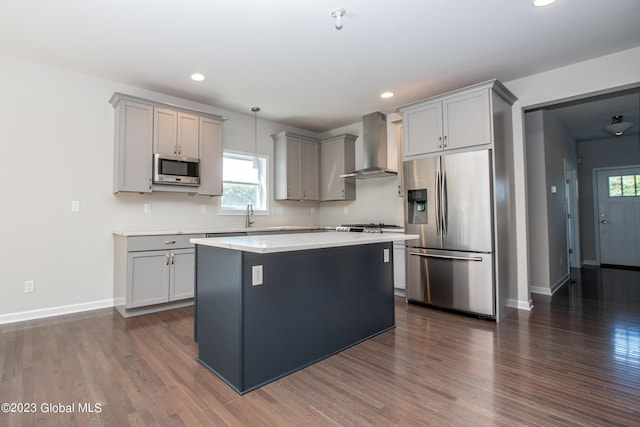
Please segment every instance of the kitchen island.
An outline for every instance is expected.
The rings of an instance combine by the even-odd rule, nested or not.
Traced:
[[[394,327],[393,241],[415,239],[419,236],[399,233],[356,233],[325,232],[308,234],[199,238],[191,240],[196,246],[195,338],[199,345],[199,361],[240,394],[245,393],[325,358]]]

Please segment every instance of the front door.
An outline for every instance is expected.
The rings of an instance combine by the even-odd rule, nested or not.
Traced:
[[[640,167],[632,167],[601,170],[597,172],[598,213],[598,222],[600,246],[600,258],[601,264],[608,264],[640,267]]]

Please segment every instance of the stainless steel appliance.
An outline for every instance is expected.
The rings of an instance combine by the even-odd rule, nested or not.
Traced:
[[[407,276],[407,301],[467,312],[495,318],[496,312],[494,266],[493,210],[491,150],[476,151],[404,161],[404,176],[406,192],[405,205],[405,232],[419,235],[420,239],[408,241],[406,250]]]
[[[158,184],[186,185],[193,186],[200,186],[200,170],[199,159],[172,155],[165,155],[154,152],[153,163],[153,183]]]
[[[343,224],[337,227],[336,226],[336,231],[345,232],[359,232],[372,233],[395,232],[402,232],[402,227],[400,226],[381,223],[360,223],[358,224]]]

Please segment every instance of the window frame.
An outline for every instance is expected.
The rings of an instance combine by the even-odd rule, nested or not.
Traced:
[[[263,165],[262,169],[259,172],[259,180],[262,176],[262,181],[259,185],[258,192],[259,194],[261,190],[264,194],[264,208],[260,209],[253,205],[254,214],[259,215],[268,215],[270,211],[269,202],[270,197],[269,174],[269,156],[264,154],[258,154],[259,164]],[[239,208],[237,207],[223,206],[223,195],[219,196],[218,209],[218,213],[222,215],[246,215],[246,207]],[[249,153],[241,151],[231,150],[224,149],[223,152],[223,163],[225,157],[238,158],[245,160],[252,160],[256,155],[253,153]],[[228,181],[224,179],[224,171],[223,169],[222,180],[223,189],[225,183],[234,182],[238,181]]]
[[[610,198],[619,198],[640,197],[640,175],[632,174],[628,174],[626,175],[611,175],[607,177],[607,196]],[[624,193],[625,185],[624,180],[629,177],[633,177],[634,185],[634,194]],[[612,187],[613,189],[612,180],[618,181],[620,194],[612,194]]]

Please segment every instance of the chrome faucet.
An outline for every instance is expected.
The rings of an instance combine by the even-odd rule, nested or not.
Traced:
[[[246,219],[245,224],[246,228],[248,228],[252,225],[250,224],[254,224],[254,221],[251,221],[250,218],[254,213],[253,208],[251,203],[249,203],[248,205],[247,203],[246,214]]]

